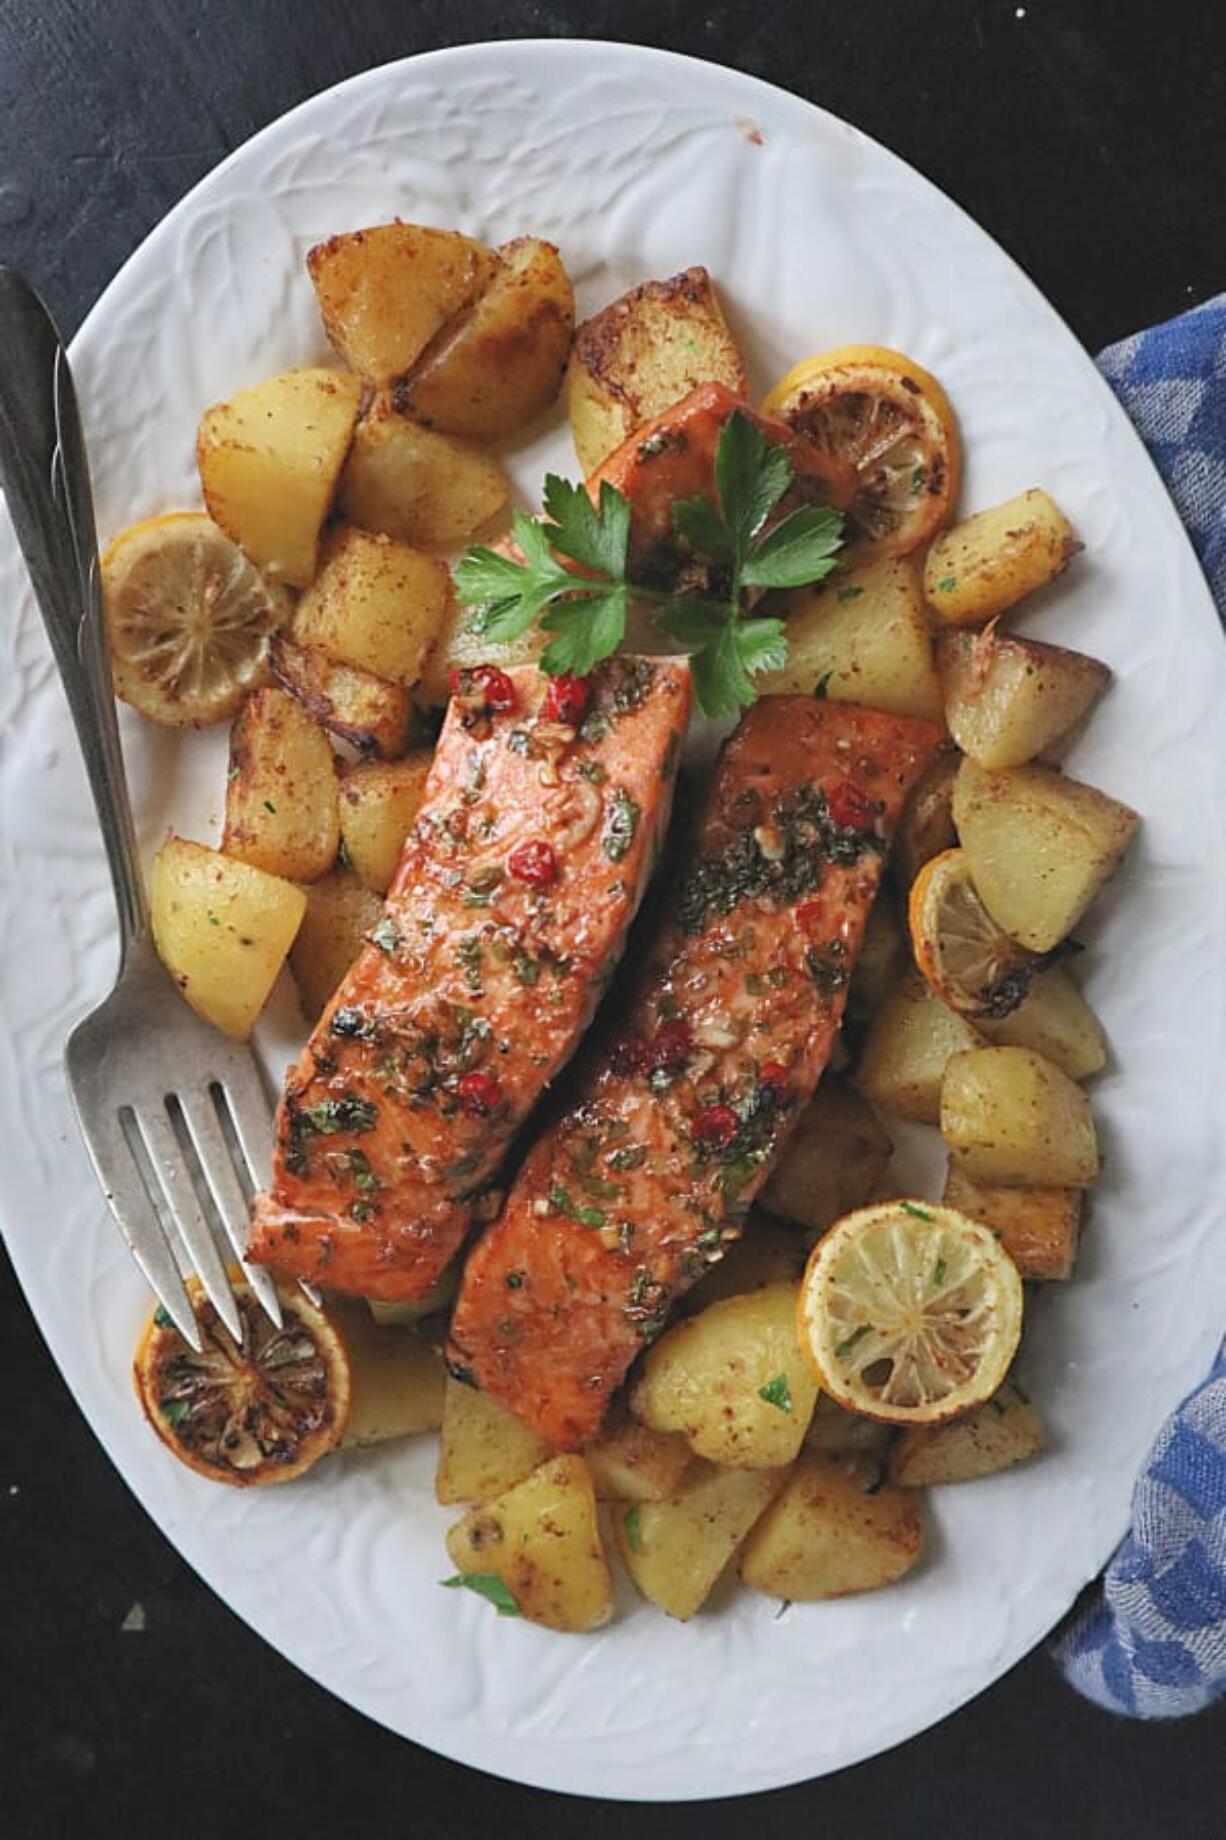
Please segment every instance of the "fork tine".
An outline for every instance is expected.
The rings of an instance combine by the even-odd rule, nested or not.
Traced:
[[[154,1172],[162,1188],[170,1214],[194,1269],[215,1309],[237,1344],[243,1341],[242,1324],[225,1269],[208,1222],[201,1207],[179,1142],[165,1108],[150,1107],[135,1113]]]
[[[81,1121],[87,1150],[125,1243],[161,1305],[189,1345],[198,1353],[202,1346],[200,1330],[177,1263],[131,1146],[124,1135],[118,1112],[105,1113],[105,1127],[99,1120]]]
[[[275,1327],[283,1327],[282,1313],[274,1279],[265,1268],[248,1263],[244,1257],[249,1227],[249,1209],[230,1151],[219,1123],[210,1091],[179,1094],[184,1119],[229,1242],[246,1279]]]

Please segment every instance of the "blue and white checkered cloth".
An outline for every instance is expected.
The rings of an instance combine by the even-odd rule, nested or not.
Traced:
[[[1208,1379],[1170,1418],[1156,1440],[1133,1494],[1133,1528],[1108,1565],[1103,1582],[1054,1645],[1053,1654],[1070,1685],[1108,1710],[1137,1718],[1174,1718],[1203,1708],[1226,1692],[1226,1342]],[[1194,310],[1105,350],[1098,363],[1148,447],[1170,491],[1201,559],[1220,614],[1226,623],[1226,298],[1224,294]]]

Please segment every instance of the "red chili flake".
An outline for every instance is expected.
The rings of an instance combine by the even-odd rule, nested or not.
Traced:
[[[702,1107],[691,1120],[690,1133],[693,1141],[703,1146],[718,1149],[725,1149],[735,1136],[739,1127],[739,1121],[736,1113],[730,1105],[718,1103]]]
[[[773,1060],[762,1063],[758,1072],[758,1082],[760,1087],[770,1089],[778,1102],[786,1095],[788,1084],[787,1071],[783,1065]]]
[[[684,1064],[692,1049],[692,1035],[689,1025],[682,1019],[673,1019],[661,1023],[652,1040],[650,1054],[652,1067],[660,1070],[675,1071]]]
[[[651,1052],[647,1043],[642,1036],[631,1034],[622,1037],[613,1044],[610,1051],[610,1060],[615,1072],[623,1076],[647,1071],[651,1064]]]
[[[800,931],[810,937],[821,929],[825,915],[824,904],[818,901],[806,901],[799,904],[794,911],[795,922]]]
[[[534,838],[515,847],[507,857],[507,867],[512,876],[534,887],[546,886],[555,880],[558,872],[557,856],[552,846],[544,840]]]
[[[874,828],[877,815],[872,805],[852,782],[846,781],[837,784],[830,790],[827,801],[830,814],[835,823],[841,827],[858,831],[870,831]]]
[[[543,706],[543,715],[547,720],[577,726],[586,712],[591,696],[591,681],[586,677],[563,673],[551,678]]]
[[[500,713],[514,709],[517,700],[514,684],[508,675],[498,667],[486,664],[471,668],[453,668],[449,675],[449,689],[452,695],[466,703]]]
[[[479,1069],[463,1074],[457,1083],[457,1092],[462,1109],[471,1115],[479,1117],[488,1116],[501,1101],[501,1091],[498,1081],[491,1075]]]

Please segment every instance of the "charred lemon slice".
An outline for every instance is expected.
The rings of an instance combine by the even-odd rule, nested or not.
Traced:
[[[976,891],[965,851],[956,847],[939,854],[923,866],[912,885],[908,906],[909,929],[916,963],[932,990],[948,1007],[969,1018],[1001,1018],[1011,1014],[1025,998],[1034,973],[1042,964],[1040,957],[1011,939],[991,918]]]
[[[115,692],[152,721],[175,727],[201,727],[232,718],[249,692],[265,680],[271,638],[287,617],[292,602],[283,588],[267,582],[233,542],[204,513],[175,513],[133,525],[111,543],[101,562],[103,599]]]
[[[958,489],[961,453],[952,409],[941,386],[931,374],[900,352],[876,346],[846,346],[808,358],[795,366],[767,396],[762,412],[780,418],[807,437],[818,450],[852,466],[858,481],[849,516],[861,549],[882,557],[907,554],[929,540],[947,519]]]
[[[1022,1325],[1023,1293],[1019,1272],[990,1229],[948,1207],[912,1201],[893,1201],[860,1209],[836,1224],[815,1247],[800,1288],[796,1321],[801,1348],[824,1390],[845,1408],[871,1418],[901,1424],[933,1423],[954,1417],[991,1396],[1003,1380],[1017,1348]]]
[[[284,1322],[280,1331],[269,1321],[250,1288],[238,1280],[232,1285],[243,1328],[243,1344],[237,1345],[194,1279],[187,1284],[201,1333],[202,1352],[194,1352],[161,1309],[153,1312],[137,1349],[133,1374],[141,1406],[157,1435],[182,1462],[209,1479],[242,1487],[292,1480],[336,1446],[344,1433],[350,1402],[350,1363],[345,1343],[325,1312],[296,1290],[280,1292]]]

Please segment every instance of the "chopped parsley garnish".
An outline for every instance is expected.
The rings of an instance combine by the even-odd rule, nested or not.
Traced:
[[[158,1305],[154,1313],[154,1325],[159,1328],[168,1328],[173,1327],[173,1320],[163,1306]]]
[[[932,1288],[938,1288],[944,1281],[947,1271],[946,1260],[939,1256],[935,1263],[932,1276]]]
[[[611,793],[601,840],[603,855],[612,862],[620,862],[627,854],[632,844],[637,830],[640,814],[639,806],[620,786]]]
[[[595,1229],[604,1228],[607,1218],[605,1211],[598,1207],[590,1207],[576,1201],[564,1186],[555,1183],[550,1188],[548,1196],[549,1202],[556,1212],[574,1220],[579,1224]]]
[[[642,1166],[646,1159],[646,1147],[639,1145],[617,1148],[608,1157],[609,1166],[620,1173],[629,1172]]]
[[[522,1289],[524,1281],[524,1275],[522,1271],[512,1270],[507,1273],[505,1281],[506,1288],[513,1290]]]
[[[871,1333],[871,1326],[867,1324],[860,1324],[851,1334],[835,1345],[834,1352],[837,1357],[842,1357],[851,1352],[864,1337]]]
[[[277,809],[275,804],[270,798],[263,800],[263,808],[275,816]]]
[[[792,1412],[793,1402],[787,1375],[782,1371],[759,1389],[759,1397],[766,1403],[788,1413]]]
[[[338,1099],[324,1100],[311,1107],[296,1111],[294,1117],[299,1126],[322,1135],[346,1133],[359,1134],[373,1130],[377,1121],[377,1108],[370,1102],[347,1094]]]
[[[480,546],[468,549],[454,570],[459,600],[473,610],[468,630],[494,642],[512,642],[537,621],[551,637],[540,661],[547,673],[585,675],[617,650],[624,637],[631,598],[656,602],[658,625],[691,654],[698,702],[709,716],[726,715],[755,700],[754,675],[786,663],[786,635],[782,620],[746,615],[746,590],[800,587],[826,578],[841,542],[842,516],[830,507],[800,506],[767,526],[794,481],[794,471],[784,446],[769,443],[749,416],[736,409],[721,427],[714,460],[716,504],[703,494],[674,502],[673,528],[696,553],[718,566],[722,597],[687,597],[628,580],[630,504],[605,480],[595,505],[584,487],[547,474],[544,487],[545,521],[538,522],[516,512],[511,534],[523,560]]]
[[[402,943],[402,935],[394,919],[389,915],[384,915],[372,930],[369,936],[371,942],[387,953],[391,953]]]
[[[512,958],[512,967],[517,980],[526,987],[533,987],[538,983],[541,969],[539,962],[522,949],[517,947]]]
[[[444,1588],[469,1590],[482,1597],[494,1606],[500,1616],[516,1617],[522,1614],[507,1584],[495,1573],[457,1573],[440,1582]]]
[[[168,1398],[159,1401],[159,1408],[166,1421],[173,1425],[178,1425],[184,1421],[188,1413],[188,1402],[183,1399]]]
[[[952,575],[942,578],[937,584],[937,592],[946,593],[953,591],[957,584],[957,578]]]
[[[377,1033],[377,1026],[373,1018],[368,1017],[359,1009],[345,1006],[339,1009],[334,1014],[329,1025],[331,1034],[343,1038],[373,1040]]]
[[[642,1550],[641,1515],[641,1504],[636,1503],[625,1512],[623,1523],[627,1545],[632,1553],[639,1554]]]
[[[931,1211],[904,1199],[900,1204],[902,1211],[914,1218],[931,1223],[935,1218]]]
[[[847,584],[837,589],[836,600],[841,603],[849,602],[862,596],[865,591],[862,587],[852,584]]]

